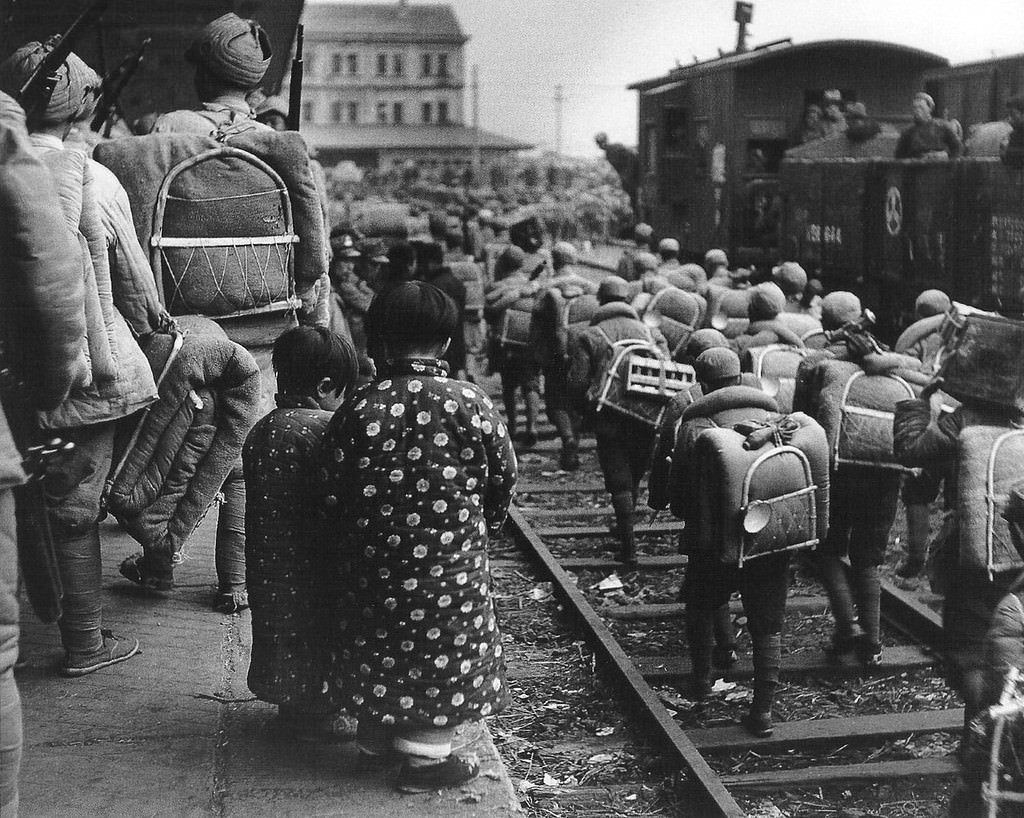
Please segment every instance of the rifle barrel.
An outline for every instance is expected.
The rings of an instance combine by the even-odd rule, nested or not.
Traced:
[[[289,107],[287,121],[287,129],[296,131],[300,130],[301,116],[302,88],[304,69],[303,57],[304,35],[304,26],[300,24],[297,28],[296,41],[296,52],[292,62],[289,91]]]

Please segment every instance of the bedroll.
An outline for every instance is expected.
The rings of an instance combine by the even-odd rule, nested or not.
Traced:
[[[829,455],[825,432],[817,422],[802,412],[772,417],[767,423],[735,428],[712,428],[701,432],[695,443],[694,451],[707,505],[710,534],[706,541],[721,549],[722,563],[741,566],[748,560],[781,551],[813,548],[827,534],[829,507]]]
[[[798,368],[807,354],[807,350],[787,345],[776,344],[762,347],[754,347],[746,349],[741,360],[743,370],[752,373],[760,382],[762,389],[778,403],[780,411],[789,413],[793,410],[793,402]]]
[[[707,309],[707,303],[701,296],[670,287],[656,292],[644,309],[642,317],[647,326],[659,328],[666,339],[671,357],[675,358],[680,350],[684,349],[695,329],[700,326]]]

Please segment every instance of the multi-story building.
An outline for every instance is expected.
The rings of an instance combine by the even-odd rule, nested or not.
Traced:
[[[474,129],[465,124],[464,102],[466,69],[463,49],[467,40],[450,6],[441,4],[413,4],[400,0],[396,3],[306,3],[303,17],[305,45],[301,131],[326,164],[349,158],[361,165],[382,167],[406,162],[466,164],[471,160],[475,140]],[[507,152],[533,147],[517,140],[480,130],[479,143],[483,163]],[[288,94],[287,80],[282,94]]]

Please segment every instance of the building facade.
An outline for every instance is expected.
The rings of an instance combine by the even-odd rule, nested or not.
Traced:
[[[301,127],[307,140],[329,164],[348,158],[363,166],[386,166],[414,159],[434,163],[469,163],[478,140],[471,127],[467,127],[464,106],[466,75],[464,47],[467,40],[451,7],[441,4],[412,4],[404,0],[386,4],[352,3],[307,3],[304,12],[304,73]],[[480,131],[479,144],[482,161],[506,152],[532,147],[519,141]],[[286,80],[282,94],[289,93]]]

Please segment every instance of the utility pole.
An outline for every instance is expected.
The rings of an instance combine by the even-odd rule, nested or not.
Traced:
[[[472,171],[474,183],[479,185],[482,179],[481,146],[479,122],[479,65],[473,64],[471,71],[472,115],[473,138],[472,157]]]
[[[563,141],[562,122],[563,106],[564,102],[563,85],[557,84],[555,88],[554,100],[555,104],[555,151],[556,155],[561,155]]]

